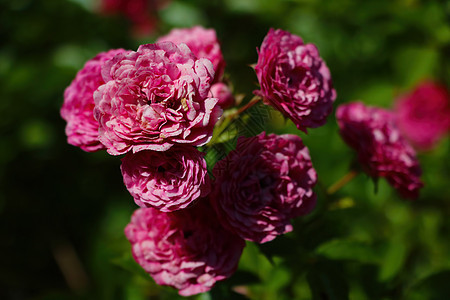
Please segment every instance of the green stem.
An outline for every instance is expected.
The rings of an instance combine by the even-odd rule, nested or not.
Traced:
[[[248,103],[240,108],[234,113],[227,116],[227,119],[233,119],[241,114],[241,113],[250,108],[260,101],[262,100],[262,98],[258,96],[254,96]]]
[[[326,192],[327,192],[328,195],[331,195],[335,193],[343,187],[355,177],[359,173],[357,172],[358,171],[352,170],[344,176],[328,188]]]

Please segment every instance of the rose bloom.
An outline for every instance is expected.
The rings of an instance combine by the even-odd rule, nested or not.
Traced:
[[[426,81],[417,86],[412,92],[404,95],[397,99],[395,108],[397,121],[399,128],[404,136],[417,148],[423,150],[429,150],[433,148],[439,140],[448,134],[450,129],[450,94],[445,86],[432,82]]]
[[[235,99],[230,89],[226,84],[222,82],[218,82],[218,83],[213,84],[211,88],[211,92],[214,97],[218,98],[218,105],[223,109],[225,109],[231,107],[235,104]]]
[[[257,136],[248,138],[240,136],[235,150],[231,151],[223,160],[217,162],[213,170],[216,181],[213,194],[210,198],[224,226],[233,231],[246,240],[263,243],[273,240],[278,235],[292,231],[291,219],[295,217],[309,213],[315,206],[316,196],[312,189],[317,181],[316,172],[312,165],[308,149],[304,145],[299,136],[287,134],[278,136],[273,134],[267,135],[263,132]]]
[[[202,196],[206,196],[210,189],[209,178],[204,154],[193,147],[185,146],[184,147],[176,146],[165,152],[149,151],[141,151],[134,154],[130,152],[122,159],[121,169],[125,185],[137,204],[142,207],[153,207],[162,211],[167,212],[185,208],[193,201]]]
[[[178,211],[169,213],[162,212],[152,208],[141,208],[135,211],[130,222],[125,229],[125,233],[132,246],[132,253],[137,263],[143,267],[159,285],[167,285],[178,289],[180,295],[187,296],[205,292],[211,289],[216,282],[230,277],[236,269],[245,244],[243,240],[236,235],[224,229],[217,220],[214,211],[209,205],[207,199],[203,199],[193,207]]]
[[[366,106],[362,103],[356,102],[338,106],[336,114],[337,121],[340,128],[340,133],[345,142],[357,151],[359,161],[367,173],[374,178],[385,177],[390,184],[399,191],[402,196],[408,198],[416,198],[420,189],[423,185],[420,179],[421,173],[421,169],[414,150],[406,140],[401,135],[394,122],[394,117],[391,112],[380,108]]]
[[[75,78],[65,90],[64,95],[64,102],[60,111],[61,116],[67,123],[65,130],[69,144],[79,147],[85,151],[92,152],[106,148],[100,142],[98,138],[98,130],[99,124],[94,118],[93,111],[95,105],[93,95],[94,91],[101,85],[105,83],[101,75],[101,68],[104,63],[118,54],[127,52],[123,49],[115,49],[107,52],[102,52],[86,63],[82,69],[77,73]]]
[[[336,97],[329,70],[325,63],[321,58],[315,44],[304,44],[301,38],[286,31],[270,29],[264,40],[258,52],[258,61],[255,67],[255,71],[260,85],[260,90],[254,92],[263,98],[265,103],[271,105],[293,121],[297,128],[306,132],[308,128],[314,128],[324,125],[327,117],[332,112],[332,105]]]
[[[170,42],[161,43],[142,45],[137,51],[117,56],[104,65],[102,72],[105,83],[94,94],[95,105],[94,116],[100,122],[99,139],[107,148],[108,154],[117,155],[131,151],[150,150],[163,151],[167,150],[175,144],[187,144],[195,146],[205,145],[211,138],[214,125],[221,116],[222,110],[217,104],[218,99],[210,97],[210,84],[214,76],[214,72],[211,62],[206,59],[197,59],[185,44],[176,45]]]
[[[215,70],[215,76],[214,82],[220,81],[224,71],[225,65],[225,61],[222,54],[219,42],[214,29],[206,29],[200,26],[194,26],[196,27],[189,28],[173,29],[166,35],[158,38],[157,42],[168,41],[176,44],[185,43],[198,58],[206,58],[212,62]]]

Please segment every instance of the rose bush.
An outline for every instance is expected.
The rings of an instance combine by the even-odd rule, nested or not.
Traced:
[[[225,64],[215,32],[198,26],[191,28],[175,29],[154,44],[141,45],[138,50],[120,53],[101,64],[101,81],[91,96],[90,112],[99,130],[95,133],[97,147],[105,148],[112,155],[123,155],[121,168],[124,184],[139,206],[124,232],[132,245],[132,256],[158,284],[175,287],[183,297],[208,291],[219,281],[231,276],[236,269],[246,240],[258,243],[266,243],[293,229],[291,219],[310,213],[316,205],[316,195],[313,189],[318,180],[308,149],[297,135],[289,134],[279,135],[262,133],[252,137],[245,137],[266,128],[275,131],[283,130],[277,116],[272,124],[266,124],[273,111],[259,110],[257,106],[261,100],[279,110],[303,131],[323,125],[331,112],[336,95],[328,68],[313,45],[304,43],[301,38],[286,31],[270,29],[258,52],[258,61],[254,68],[260,85],[255,97],[237,109],[228,112],[215,129],[222,110],[234,104],[233,91],[222,81]],[[252,246],[245,254],[241,275],[247,277],[242,285],[226,284],[219,289],[226,296],[258,297],[257,286],[251,286],[254,279],[271,280],[264,265],[267,260],[282,253],[279,249],[288,241],[306,257],[299,260],[301,273],[295,271],[292,284],[297,284],[299,276],[307,277],[312,297],[323,295],[323,278],[345,288],[338,296],[344,298],[348,291],[346,283],[329,275],[341,268],[340,262],[354,256],[366,255],[365,246],[354,242],[354,234],[343,240],[347,227],[353,227],[354,216],[367,208],[355,202],[365,191],[365,185],[359,186],[348,196],[334,195],[358,173],[353,170],[322,192],[320,207],[311,219],[306,220],[303,233],[292,235],[294,241],[280,239],[266,246]],[[345,104],[338,108],[336,115],[342,138],[358,152],[358,159],[365,171],[374,178],[383,177],[404,197],[416,198],[422,185],[420,178],[421,170],[413,149],[400,134],[396,122],[411,118],[420,125],[409,123],[410,131],[420,131],[413,126],[429,126],[414,119],[421,112],[436,113],[436,120],[425,132],[430,135],[424,145],[430,144],[439,136],[437,127],[444,109],[433,101],[430,111],[417,109],[427,104],[430,90],[411,97],[421,99],[413,104],[404,99],[399,102],[396,113],[358,103]],[[308,138],[316,150],[322,148],[327,155],[330,134],[320,134],[319,139]],[[322,162],[322,166],[330,166],[342,157],[336,157],[337,151]],[[172,19],[182,5],[168,10],[164,18]],[[389,201],[382,204],[395,210],[398,205]],[[287,255],[285,262],[289,263],[298,257]],[[322,239],[322,229],[326,227],[331,228]],[[217,289],[202,298],[215,297]],[[207,166],[215,178],[210,182]],[[344,223],[337,223],[336,215],[340,215]],[[363,233],[365,238],[370,236],[371,228]],[[238,94],[239,103],[245,98],[244,94]],[[387,273],[383,269],[389,262],[380,266],[381,273]],[[368,248],[379,241],[368,241]],[[77,87],[71,93],[75,94],[83,87]],[[247,276],[249,271],[258,277]],[[449,128],[443,120],[442,128]],[[381,294],[389,294],[390,287]],[[354,245],[357,252],[349,251]],[[322,268],[330,262],[330,268]],[[232,151],[236,137],[237,145]],[[210,142],[214,128],[214,139]],[[367,263],[366,256],[361,261]]]
[[[203,58],[197,59],[185,44],[176,45],[170,42],[142,45],[137,51],[117,56],[102,67],[102,72],[105,83],[94,94],[95,104],[94,115],[100,124],[99,139],[106,147],[109,154],[118,155],[131,151],[149,150],[164,151],[176,144],[204,145],[210,140],[215,123],[220,118],[222,110],[217,104],[218,99],[209,97],[210,91],[210,85],[214,77],[214,70],[210,61]]]
[[[374,178],[385,177],[390,184],[399,191],[402,196],[409,198],[417,198],[420,189],[423,185],[420,179],[421,173],[421,169],[414,150],[409,144],[401,135],[394,122],[394,116],[392,112],[379,108],[366,106],[360,102],[356,102],[340,105],[337,110],[336,116],[340,131],[341,136],[348,145],[356,150],[358,156],[358,160],[366,172]]]
[[[235,232],[244,239],[261,243],[271,241],[278,235],[291,231],[292,227],[290,220],[295,217],[309,213],[315,207],[316,195],[312,189],[317,181],[316,172],[312,165],[308,149],[304,145],[300,137],[288,134],[278,136],[273,134],[262,133],[257,136],[248,138],[244,137],[239,138],[235,150],[231,151],[223,160],[217,162],[213,170],[215,178],[215,186],[213,194],[210,198],[215,209],[225,227]]]
[[[325,63],[321,58],[315,44],[304,44],[301,38],[286,31],[270,29],[263,41],[258,53],[258,61],[255,70],[261,88],[254,93],[264,98],[265,103],[271,105],[293,121],[297,128],[306,132],[308,128],[314,128],[324,125],[327,117],[332,112],[332,105],[336,97],[329,70]]]
[[[85,151],[92,152],[106,148],[100,142],[98,138],[98,130],[99,124],[94,118],[93,111],[95,105],[93,95],[96,89],[104,83],[101,73],[101,67],[106,61],[112,58],[117,54],[126,53],[125,49],[114,49],[106,52],[102,52],[87,62],[81,70],[77,73],[75,78],[68,87],[64,90],[64,101],[60,113],[63,119],[67,122],[65,130],[69,144],[79,147]]]
[[[224,229],[217,221],[214,211],[209,205],[207,199],[203,199],[196,206],[179,211],[170,213],[162,212],[152,208],[141,208],[135,211],[130,222],[125,229],[125,233],[132,246],[132,252],[135,259],[153,278],[157,284],[171,286],[179,290],[180,295],[187,296],[208,291],[217,281],[222,280],[232,275],[236,269],[243,249],[245,245],[244,241],[236,235]]]
[[[125,185],[137,204],[142,207],[152,207],[167,212],[185,208],[192,202],[201,196],[206,196],[210,189],[206,163],[204,159],[204,154],[193,147],[184,146],[180,148],[176,146],[165,152],[149,151],[141,151],[137,153],[128,153],[122,160],[121,169]]]

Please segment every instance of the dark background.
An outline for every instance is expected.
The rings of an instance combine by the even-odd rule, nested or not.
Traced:
[[[0,2],[0,299],[173,299],[178,297],[175,290],[157,286],[133,261],[123,230],[136,206],[122,183],[119,158],[110,156],[103,152],[87,153],[66,143],[65,124],[59,114],[65,89],[85,62],[101,51],[117,48],[136,50],[140,44],[151,42],[174,27],[187,27],[198,24],[217,30],[227,64],[226,72],[236,94],[243,94],[248,102],[258,80],[249,66],[257,61],[257,50],[270,27],[281,28],[299,35],[308,43],[315,43],[330,69],[338,96],[336,106],[347,101],[361,100],[368,104],[391,108],[396,96],[412,88],[423,79],[433,79],[450,85],[450,3],[446,1],[390,0],[369,1],[341,0],[336,1],[314,0],[271,1],[267,0],[198,0],[169,2],[159,13],[159,25],[153,34],[146,36],[132,35],[130,22],[119,15],[109,16],[98,14],[98,3],[87,0],[18,0]],[[419,154],[424,174],[425,187],[416,201],[403,200],[382,179],[378,184],[378,191],[374,193],[374,183],[362,173],[331,198],[321,191],[346,174],[355,155],[340,139],[334,117],[330,116],[327,125],[311,131],[307,137],[274,113],[271,124],[263,126],[267,131],[295,133],[301,135],[310,151],[321,182],[317,187],[319,205],[315,213],[294,222],[294,232],[262,246],[249,243],[242,257],[238,272],[230,279],[220,283],[210,292],[193,298],[204,299],[339,299],[449,299],[450,261],[449,138],[444,139],[434,150]]]

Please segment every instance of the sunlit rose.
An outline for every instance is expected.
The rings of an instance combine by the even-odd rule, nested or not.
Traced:
[[[217,104],[218,99],[210,97],[210,85],[214,77],[214,71],[211,62],[206,59],[197,59],[185,44],[176,45],[170,42],[142,45],[137,51],[117,56],[104,65],[102,70],[103,78],[106,83],[98,88],[94,95],[95,104],[94,115],[100,124],[99,139],[106,147],[109,154],[116,155],[122,154],[131,150],[135,152],[143,150],[165,151],[177,144],[186,144],[197,146],[206,144],[211,138],[214,125],[220,117],[222,110]]]

